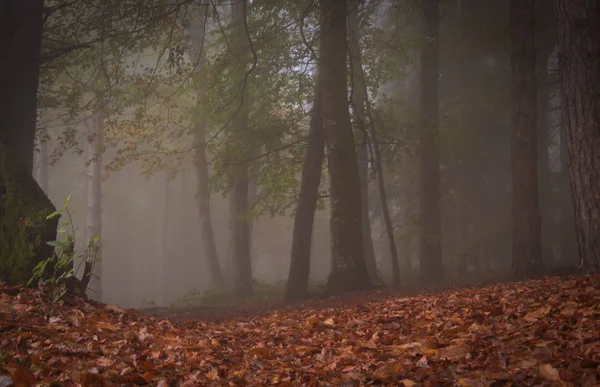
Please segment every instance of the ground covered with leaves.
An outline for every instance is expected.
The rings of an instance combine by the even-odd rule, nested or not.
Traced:
[[[136,311],[76,300],[47,304],[41,291],[0,286],[0,374],[10,375],[17,386],[41,384],[96,386],[127,385],[189,386],[202,385],[326,385],[485,386],[597,386],[600,382],[600,276],[553,278],[475,289],[467,289],[415,297],[392,297],[370,300],[351,295],[316,307],[309,306],[222,318],[167,319],[145,315]]]

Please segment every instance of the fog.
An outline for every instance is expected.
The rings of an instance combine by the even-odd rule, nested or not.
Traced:
[[[69,194],[73,221],[77,228],[76,249],[80,255],[86,250],[92,214],[90,187],[101,184],[101,260],[94,272],[102,279],[88,291],[92,298],[130,308],[168,307],[190,294],[210,290],[212,281],[204,243],[200,197],[210,191],[210,215],[219,261],[229,288],[234,280],[231,198],[235,193],[230,166],[244,163],[248,181],[244,189],[249,202],[242,221],[250,223],[251,272],[253,280],[276,284],[288,280],[295,216],[302,173],[317,64],[312,56],[318,48],[316,15],[304,16],[308,39],[297,30],[277,29],[299,12],[258,2],[243,12],[253,12],[246,32],[254,58],[245,51],[244,75],[227,60],[228,38],[235,37],[236,5],[216,5],[210,18],[204,18],[202,6],[186,5],[183,14],[169,19],[177,28],[179,42],[161,30],[155,31],[158,46],[142,46],[113,65],[124,66],[108,97],[93,88],[78,92],[77,107],[55,105],[39,108],[37,149],[34,175],[58,209]],[[477,285],[510,278],[513,251],[511,141],[513,127],[508,2],[475,1],[467,5],[457,2],[441,2],[436,90],[439,138],[432,140],[438,162],[433,168],[439,176],[439,217],[444,278],[451,285]],[[365,70],[367,120],[379,137],[383,170],[376,172],[371,139],[365,157],[369,223],[378,278],[389,285],[392,280],[389,245],[379,192],[385,189],[403,285],[411,289],[425,286],[418,281],[421,247],[419,206],[423,175],[423,115],[423,58],[418,40],[423,31],[412,2],[374,1],[360,8],[363,66]],[[558,67],[555,34],[544,22],[552,15],[542,8],[538,28],[538,166],[542,255],[546,271],[577,265],[571,196],[567,182],[566,150],[557,77]],[[330,272],[332,250],[329,188],[332,178],[324,164],[310,251],[310,280],[325,283]],[[91,128],[89,103],[104,98],[100,129]],[[349,106],[357,144],[360,138],[360,112]],[[245,111],[246,132],[231,129],[238,122],[238,110]],[[64,92],[60,83],[43,77],[41,86]],[[202,177],[197,157],[206,158],[208,177]],[[93,165],[102,167],[102,181],[94,180]],[[104,142],[95,143],[93,129],[103,133]],[[141,103],[127,94],[145,93]],[[385,185],[378,187],[376,175],[381,172]],[[199,125],[206,140],[197,139]],[[61,82],[76,90],[63,75]],[[199,143],[206,155],[198,157]],[[357,91],[349,86],[348,96]]]

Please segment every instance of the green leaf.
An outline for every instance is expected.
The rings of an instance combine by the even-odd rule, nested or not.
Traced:
[[[46,219],[47,220],[51,219],[59,215],[61,215],[61,211],[60,210],[56,210],[58,211],[55,211],[47,216]]]

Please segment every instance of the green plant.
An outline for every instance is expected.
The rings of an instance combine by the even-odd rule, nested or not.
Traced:
[[[59,227],[57,231],[60,236],[57,240],[47,242],[47,244],[53,247],[54,251],[51,256],[37,264],[33,271],[33,276],[28,280],[28,285],[37,280],[48,289],[48,301],[55,302],[59,300],[69,291],[80,291],[84,294],[86,289],[79,289],[79,282],[75,276],[76,271],[73,264],[75,257],[75,251],[74,247],[78,229],[74,226],[72,218],[72,213],[69,208],[70,195],[68,195],[65,200],[63,207],[48,215],[46,219],[51,219],[57,216],[66,215],[66,221]],[[84,253],[78,256],[81,260],[80,262],[96,262],[99,249],[99,236],[92,236],[88,242],[87,248]],[[82,274],[85,276],[91,275],[91,269],[90,272]]]

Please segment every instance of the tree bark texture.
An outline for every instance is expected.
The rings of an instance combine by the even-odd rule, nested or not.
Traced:
[[[37,112],[37,93],[39,78],[44,0],[4,0],[0,6],[0,51],[2,55],[0,62],[0,132],[9,146],[13,149],[19,161],[29,173],[33,173],[33,159]]]
[[[346,72],[347,33],[346,28],[347,0],[322,0],[321,5],[321,41],[320,52],[323,86],[321,90],[323,101],[323,125],[327,148],[328,166],[330,181],[331,213],[331,271],[327,280],[326,293],[330,295],[341,294],[352,290],[365,289],[372,286],[367,270],[364,257],[364,246],[362,236],[362,224],[360,182],[355,144],[351,126],[346,92],[347,88]]]
[[[32,176],[37,112],[37,93],[39,78],[44,0],[21,1],[17,0],[0,1],[0,51],[2,55],[0,59],[0,278],[8,283],[23,283],[30,279],[33,269],[37,263],[49,257],[54,250],[45,242],[55,240],[59,217],[48,220],[44,218],[56,209]]]
[[[423,0],[421,4],[423,10],[422,33],[421,63],[420,80],[421,84],[420,109],[419,154],[420,184],[419,188],[420,202],[420,278],[423,283],[434,285],[439,285],[443,280],[441,238],[440,170],[439,172],[440,156],[438,146],[438,116],[439,94],[438,74],[439,62],[439,13],[437,0]]]
[[[537,164],[537,118],[535,28],[535,0],[511,0],[510,11],[512,58],[513,132],[511,149],[512,165],[512,199],[513,239],[512,278],[519,280],[533,276],[541,270],[541,226],[538,195]]]
[[[561,81],[563,118],[565,127],[569,158],[569,167],[570,183],[573,196],[576,227],[581,269],[587,272],[598,272],[600,268],[600,50],[600,2],[593,0],[557,0],[555,4],[558,27],[559,57]]]

